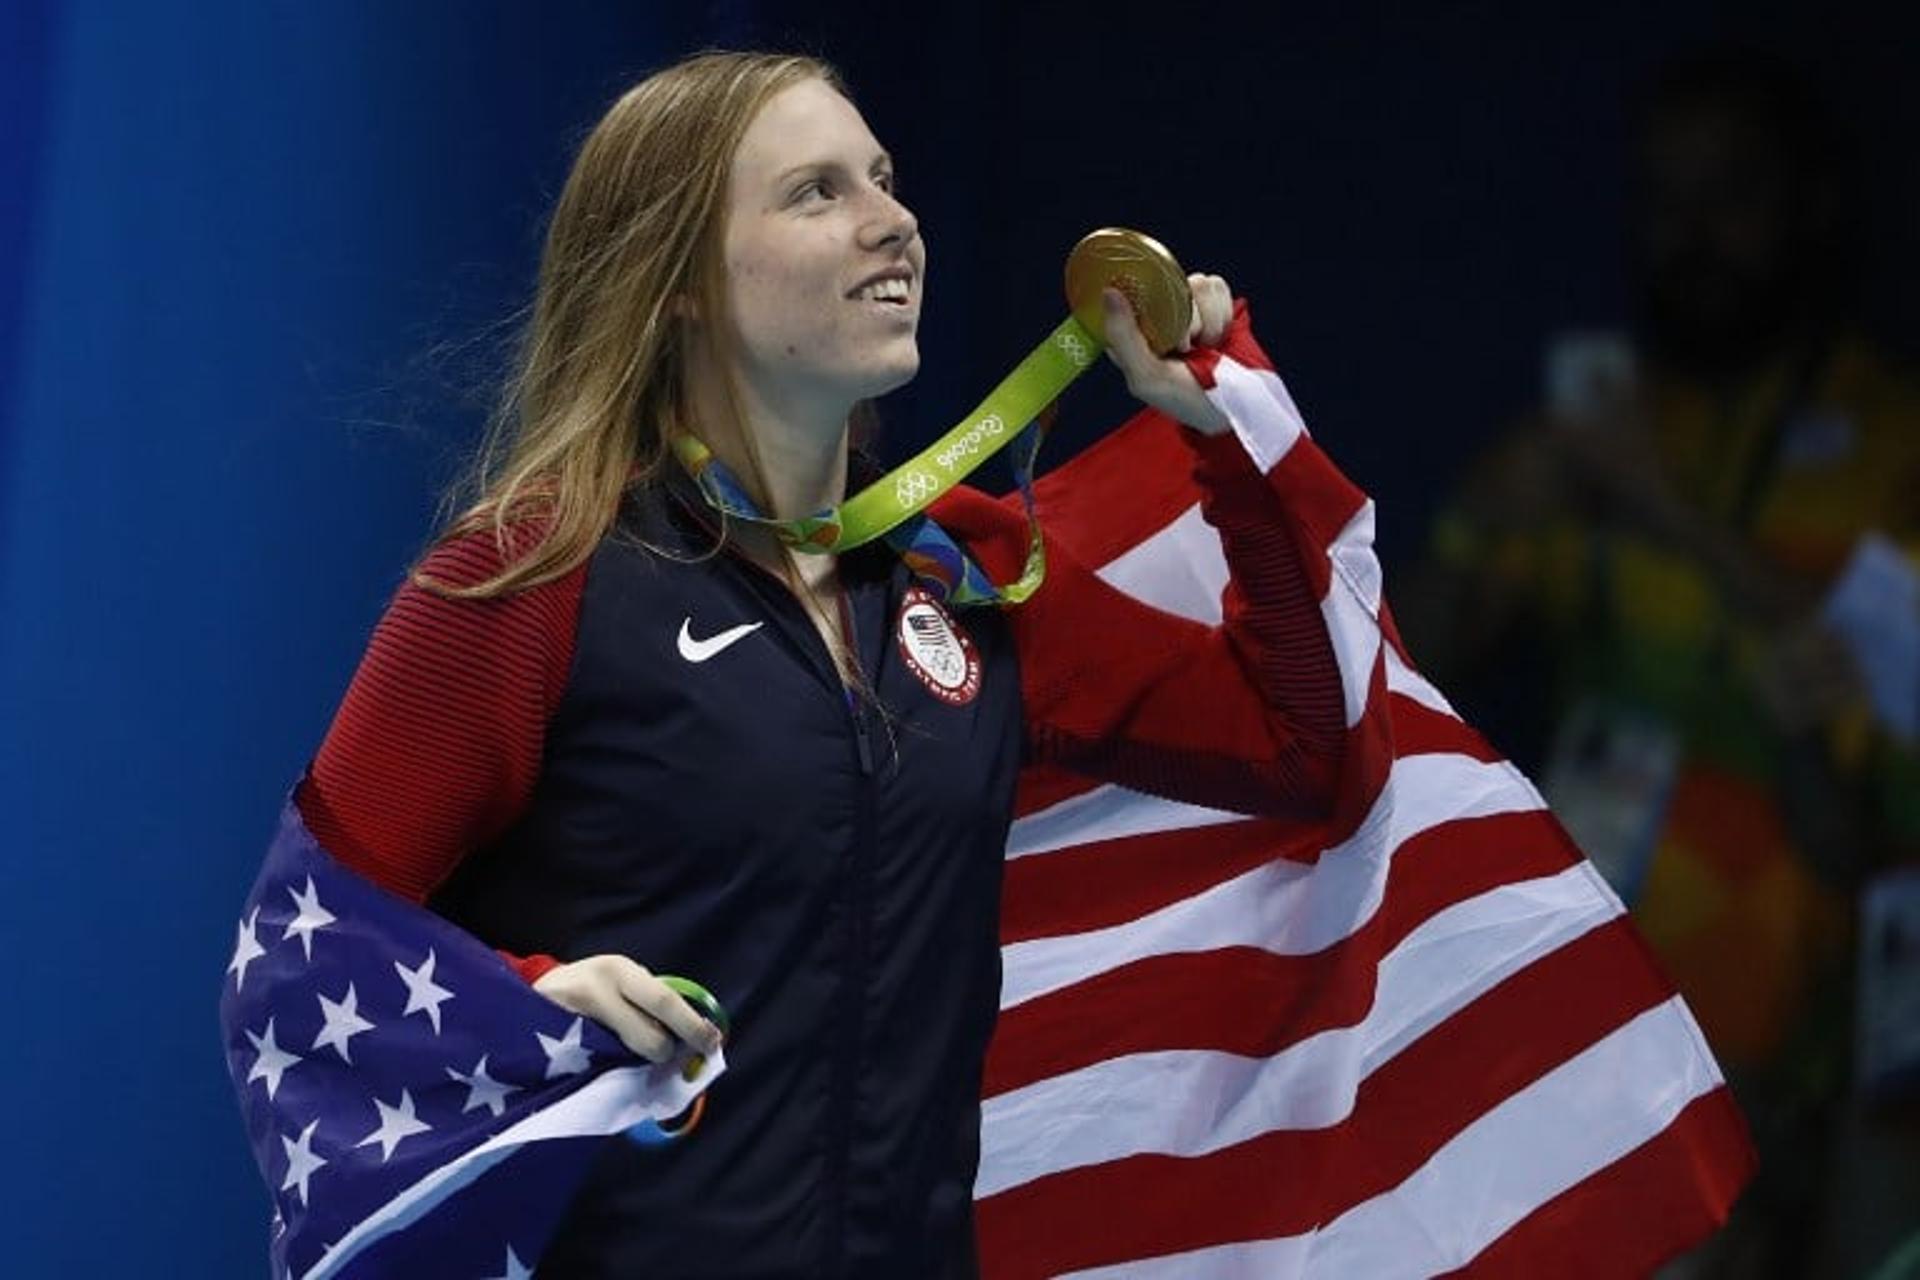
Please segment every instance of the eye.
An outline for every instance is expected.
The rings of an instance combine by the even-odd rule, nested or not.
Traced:
[[[897,186],[894,174],[889,171],[881,171],[875,173],[873,180],[880,189],[890,195],[897,195]]]
[[[810,202],[816,199],[829,199],[833,193],[831,185],[824,177],[817,177],[808,180],[795,188],[790,198],[791,202],[797,204]]]

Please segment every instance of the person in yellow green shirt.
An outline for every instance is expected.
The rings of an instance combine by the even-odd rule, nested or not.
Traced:
[[[1820,1211],[1820,1118],[1848,1088],[1852,897],[1869,875],[1920,856],[1920,768],[1913,745],[1876,713],[1854,656],[1821,609],[1863,537],[1883,535],[1920,566],[1920,387],[1847,324],[1858,234],[1844,147],[1796,80],[1775,68],[1734,56],[1708,56],[1673,65],[1648,91],[1636,123],[1629,237],[1637,305],[1633,334],[1574,337],[1550,351],[1550,401],[1479,460],[1437,522],[1431,557],[1398,602],[1402,630],[1421,665],[1471,706],[1475,691],[1505,687],[1511,752],[1524,759],[1530,728],[1544,749],[1538,768],[1549,800],[1623,895],[1678,982],[1750,1112],[1763,1150],[1763,1183],[1754,1194],[1777,1208],[1764,1250],[1784,1275]]]

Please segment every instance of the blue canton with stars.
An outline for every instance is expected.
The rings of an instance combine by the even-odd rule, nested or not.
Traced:
[[[575,1016],[536,992],[488,946],[438,916],[388,893],[338,864],[315,842],[290,801],[240,919],[219,1005],[226,1055],[255,1158],[273,1200],[269,1253],[274,1277],[374,1276],[527,1277],[608,1128],[603,1117],[620,1113],[639,1141],[682,1108],[724,1068],[718,1061],[692,1086],[671,1065],[649,1068],[598,1024]]]

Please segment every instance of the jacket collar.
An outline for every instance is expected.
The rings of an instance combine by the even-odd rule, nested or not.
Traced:
[[[620,527],[651,542],[695,554],[711,551],[721,537],[720,514],[709,505],[694,478],[670,454],[655,483],[630,487],[623,504]],[[850,581],[889,576],[900,561],[884,540],[877,540],[839,555],[842,576]],[[880,479],[886,470],[872,453],[857,447],[849,450],[847,488],[849,495]]]

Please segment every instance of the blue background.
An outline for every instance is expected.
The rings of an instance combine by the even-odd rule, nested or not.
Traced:
[[[1919,326],[1900,282],[1916,278],[1917,100],[1902,96],[1917,25],[1865,7],[1793,5],[1428,6],[1410,20],[1364,6],[1154,9],[1007,6],[491,4],[10,4],[0,10],[0,826],[0,931],[12,972],[0,988],[6,1127],[0,1271],[10,1275],[259,1275],[266,1211],[224,1076],[213,1009],[237,911],[284,790],[320,737],[382,603],[430,532],[436,499],[478,426],[499,351],[532,280],[542,220],[576,142],[622,85],[703,43],[800,46],[840,61],[922,220],[932,263],[922,379],[882,407],[896,454],[956,419],[1059,315],[1058,264],[1079,233],[1105,223],[1143,225],[1256,300],[1262,333],[1323,441],[1380,500],[1388,572],[1416,552],[1436,495],[1470,449],[1530,400],[1546,332],[1625,319],[1618,256],[1624,94],[1657,59],[1704,36],[1735,33],[1796,55],[1830,90],[1877,165],[1877,274],[1868,300],[1879,329],[1910,346]],[[1127,403],[1112,378],[1072,393],[1057,458],[1120,418]]]

